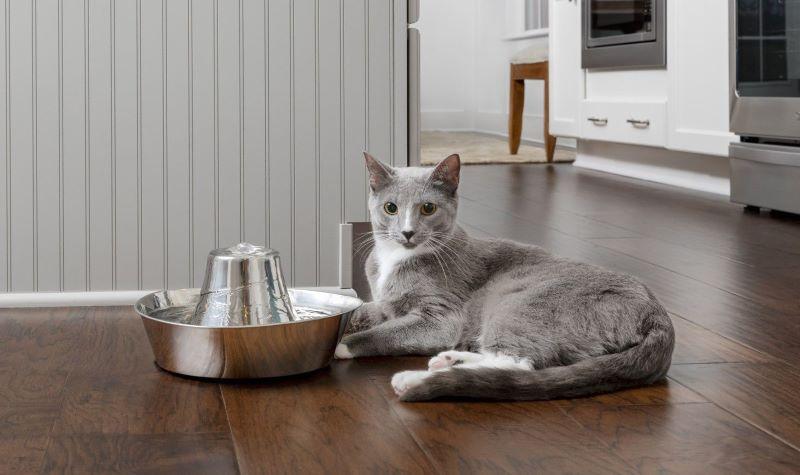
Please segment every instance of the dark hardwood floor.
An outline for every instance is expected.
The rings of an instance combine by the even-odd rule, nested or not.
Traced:
[[[476,235],[505,237],[538,244],[558,254],[633,274],[649,285],[673,316],[678,341],[669,378],[658,385],[584,399],[518,403],[451,401],[409,404],[398,402],[387,381],[395,371],[424,366],[424,358],[373,358],[334,362],[331,367],[309,375],[268,381],[222,384],[173,376],[156,369],[142,325],[131,308],[0,309],[0,473],[66,472],[297,473],[638,473],[800,473],[800,217],[746,212],[718,197],[575,169],[569,165],[467,166],[463,176],[461,222]]]

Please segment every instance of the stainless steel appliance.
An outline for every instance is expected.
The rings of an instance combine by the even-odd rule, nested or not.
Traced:
[[[583,0],[583,39],[582,68],[649,67],[666,67],[666,0]]]
[[[731,130],[741,137],[741,142],[730,146],[731,169],[731,198],[734,202],[796,213],[800,213],[800,0],[732,0],[731,48],[734,53],[731,81],[732,89]]]

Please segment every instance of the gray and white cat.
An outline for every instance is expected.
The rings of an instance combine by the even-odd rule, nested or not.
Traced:
[[[405,401],[426,400],[445,396],[477,398],[531,400],[583,396],[653,383],[667,374],[674,345],[674,332],[669,316],[650,291],[632,277],[554,256],[539,247],[506,240],[472,238],[456,223],[460,162],[458,155],[451,155],[434,168],[391,168],[365,153],[371,188],[369,204],[375,246],[365,265],[374,301],[365,304],[352,317],[350,331],[336,348],[337,359],[381,355],[434,355],[425,371],[407,371],[395,374],[391,382],[396,393]]]

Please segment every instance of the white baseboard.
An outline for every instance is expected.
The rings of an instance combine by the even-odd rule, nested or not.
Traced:
[[[50,292],[28,293],[10,293],[0,294],[0,308],[58,307],[111,306],[125,306],[132,305],[142,297],[156,291],[152,290],[137,290],[135,291],[108,291],[86,292]],[[336,287],[298,287],[298,289],[312,290],[351,296],[357,296],[353,289],[344,289]]]
[[[133,305],[138,299],[155,291],[151,290],[137,290],[135,291],[107,291],[85,292],[49,292],[27,293],[10,293],[0,294],[0,308],[47,307],[107,306],[116,306]]]
[[[498,111],[440,110],[427,110],[421,112],[422,118],[422,131],[474,131],[507,137],[508,117],[506,113]],[[536,114],[525,114],[523,118],[523,126],[522,139],[529,142],[538,143],[543,143],[543,116]]]
[[[422,117],[423,131],[462,132],[474,132],[508,139],[507,124],[507,116],[504,112],[453,110],[434,110],[432,111],[422,111]],[[543,123],[543,116],[536,114],[525,114],[523,121],[523,131],[521,139],[522,144],[541,146],[544,144]],[[559,147],[575,150],[576,146],[575,140],[571,138],[558,138]]]
[[[674,186],[726,196],[730,195],[729,163],[726,157],[677,152],[666,149],[582,140],[578,142],[578,154],[573,166]]]

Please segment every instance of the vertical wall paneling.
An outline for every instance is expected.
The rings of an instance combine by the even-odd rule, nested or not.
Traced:
[[[9,31],[8,12],[10,0],[4,0],[0,8],[0,153],[0,199],[0,291],[9,291],[10,274],[9,261],[10,256],[9,235],[9,219],[10,175],[8,167],[10,166],[9,152],[10,124],[8,120],[9,110],[8,103],[10,94],[8,80],[9,69],[8,40]]]
[[[194,286],[201,286],[208,251],[215,248],[217,244],[217,233],[216,218],[218,214],[217,205],[217,125],[216,108],[217,76],[215,71],[217,55],[217,29],[216,12],[217,0],[192,0],[191,11],[192,93],[192,142],[193,194],[192,198],[193,220],[192,232],[194,256]]]
[[[107,0],[88,0],[88,33],[86,41],[89,61],[88,68],[88,100],[89,148],[88,152],[89,168],[88,182],[89,216],[88,236],[89,248],[89,284],[91,290],[110,290],[113,286],[114,259],[113,216],[114,205],[113,201],[114,181],[112,177],[113,144],[112,137],[112,39],[111,2]]]
[[[190,22],[191,0],[163,0],[165,5],[165,25],[164,70],[166,91],[164,117],[165,154],[166,172],[165,176],[166,266],[167,288],[179,288],[193,285],[192,187],[191,126],[191,93]]]
[[[267,245],[268,209],[267,203],[268,191],[267,169],[266,98],[267,86],[266,69],[267,65],[266,46],[266,3],[262,0],[242,0],[241,25],[242,48],[240,54],[242,73],[242,155],[243,193],[242,212],[244,240],[261,245]]]
[[[317,33],[316,0],[294,0],[293,25],[292,30],[293,56],[292,60],[293,126],[293,214],[293,281],[295,285],[315,285],[317,280],[317,203],[318,197],[317,154],[318,150],[317,103],[317,59],[316,43]]]
[[[367,42],[368,0],[343,0],[343,47],[345,130],[345,144],[344,151],[345,221],[364,221],[367,216],[364,196],[366,192],[366,173],[361,152],[368,148],[367,137],[367,77],[368,65]]]
[[[408,12],[408,5],[407,0],[392,0],[394,11],[392,20],[393,36],[393,46],[391,50],[393,59],[393,85],[392,92],[394,99],[392,103],[393,114],[392,131],[394,135],[393,144],[394,157],[393,166],[408,166],[408,54],[407,50],[408,40],[408,28],[407,24]]]
[[[140,199],[141,195],[141,123],[139,119],[140,108],[139,69],[140,49],[139,44],[140,0],[112,0],[113,21],[112,40],[112,75],[113,101],[112,134],[113,139],[112,164],[114,171],[113,216],[115,288],[120,289],[139,288],[141,283],[140,265],[141,249],[140,231],[141,219]]]
[[[368,115],[367,113],[369,151],[375,156],[388,163],[393,163],[392,134],[393,111],[391,110],[393,73],[392,68],[392,57],[389,53],[392,49],[392,1],[387,1],[369,2],[368,37],[368,73]]]
[[[241,16],[242,0],[217,0],[216,71],[217,75],[216,100],[218,135],[217,145],[218,151],[217,160],[218,234],[220,247],[227,247],[242,241],[241,203],[242,199],[243,164],[241,128],[241,114],[242,104],[241,89],[242,73],[240,60],[241,50]]]
[[[61,263],[60,255],[61,229],[60,177],[61,145],[60,109],[61,97],[59,92],[60,80],[59,55],[60,39],[60,0],[36,0],[34,14],[34,80],[35,124],[34,128],[35,189],[34,203],[35,209],[34,237],[36,248],[35,288],[40,291],[60,291]]]
[[[13,125],[9,139],[10,147],[10,230],[11,250],[10,254],[11,278],[10,287],[12,291],[35,291],[36,249],[34,226],[35,214],[36,177],[35,158],[35,98],[34,89],[35,83],[34,16],[34,1],[25,2],[11,2],[9,12],[10,40],[8,61],[10,65],[9,87],[12,92],[9,96],[10,121]]]
[[[167,207],[165,201],[165,132],[164,103],[165,97],[163,33],[165,24],[163,14],[165,0],[139,0],[139,61],[138,70],[140,147],[140,193],[141,287],[147,289],[160,289],[166,286],[165,270],[166,262],[165,211]]]
[[[88,87],[87,28],[88,0],[61,0],[61,17],[60,21],[61,37],[60,43],[61,149],[61,241],[60,246],[62,291],[84,291],[89,289],[87,272],[88,244],[88,148],[87,95]]]
[[[292,57],[293,2],[289,0],[270,0],[268,16],[269,94],[268,98],[269,110],[268,116],[269,158],[269,245],[283,256],[283,268],[285,276],[289,282],[293,282],[291,259],[293,248],[292,244],[293,224],[293,146],[292,79]]]
[[[341,0],[321,0],[317,3],[319,26],[317,40],[318,56],[318,112],[319,198],[318,202],[319,222],[318,262],[319,272],[319,281],[326,283],[337,282],[339,225],[342,221],[343,195],[343,110],[342,98],[343,90],[341,61],[342,57]]]
[[[361,152],[366,149],[393,165],[407,164],[407,1],[399,0],[1,0],[0,11],[0,291],[25,292],[181,288],[201,285],[208,250],[246,240],[276,248],[281,254],[287,279],[294,285],[335,285],[338,280],[338,224],[366,219],[366,173]]]

